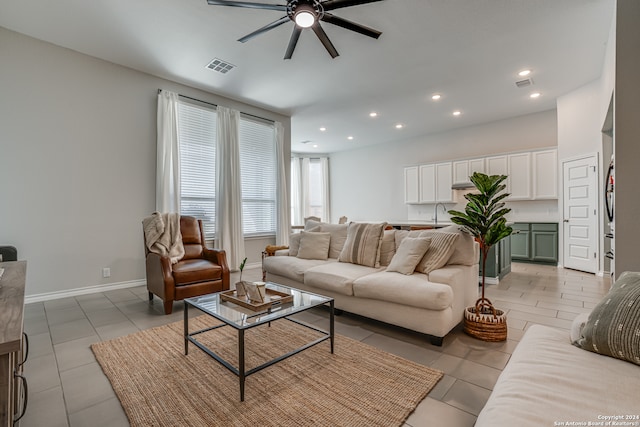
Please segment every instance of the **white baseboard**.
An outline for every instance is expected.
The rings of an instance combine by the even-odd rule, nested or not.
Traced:
[[[499,283],[499,278],[496,277],[492,278],[487,277],[486,279],[485,277],[485,284],[491,285],[495,285]],[[480,277],[478,278],[480,285],[482,282],[482,276],[478,276]]]
[[[25,298],[25,304],[52,300],[89,294],[129,288],[144,285],[146,285],[146,280],[139,280],[92,286],[72,289],[31,295],[27,295]]]

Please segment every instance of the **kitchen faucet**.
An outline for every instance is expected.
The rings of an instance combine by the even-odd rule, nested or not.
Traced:
[[[435,225],[439,224],[438,223],[438,206],[442,206],[443,212],[446,213],[447,213],[447,209],[445,205],[442,203],[439,202],[435,204],[434,209],[434,217]]]

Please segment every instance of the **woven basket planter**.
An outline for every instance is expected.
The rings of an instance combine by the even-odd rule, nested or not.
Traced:
[[[503,341],[507,339],[507,320],[506,315],[503,310],[496,309],[488,299],[481,298],[476,301],[476,305],[466,308],[464,314],[464,331],[469,335],[484,341],[495,342]]]

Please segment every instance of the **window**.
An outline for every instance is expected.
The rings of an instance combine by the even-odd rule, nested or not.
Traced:
[[[188,103],[180,102],[178,108],[178,139],[180,147],[181,189],[181,214],[195,217],[202,220],[205,236],[209,238],[215,238],[216,186],[216,128],[217,116],[215,110]]]
[[[192,216],[202,220],[206,238],[215,239],[216,201],[216,162],[217,114],[215,109],[191,103],[180,102],[178,109],[178,139],[180,147],[181,187],[181,214]],[[275,234],[276,225],[276,178],[275,131],[272,123],[242,115],[239,122],[240,160],[240,176],[242,189],[243,233],[245,237]]]
[[[328,177],[328,157],[313,158],[293,156],[291,160],[291,217],[292,225],[304,225],[304,217],[313,216],[319,217],[328,223],[330,219]]]
[[[243,115],[240,120],[239,132],[240,146],[240,157],[242,188],[243,229],[244,235],[249,236],[272,235],[276,230],[276,182],[275,133],[273,124]]]

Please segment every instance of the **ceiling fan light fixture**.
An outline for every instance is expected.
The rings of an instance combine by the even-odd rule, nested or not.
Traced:
[[[297,7],[294,16],[294,20],[297,25],[302,28],[308,28],[312,26],[316,23],[316,12],[314,8],[309,5],[304,4]]]

